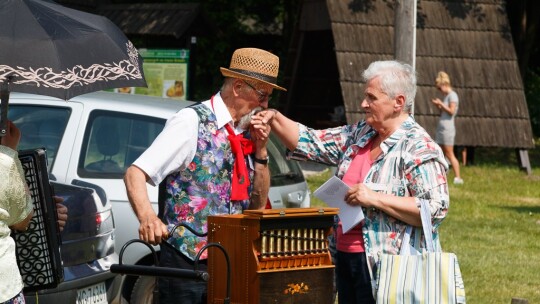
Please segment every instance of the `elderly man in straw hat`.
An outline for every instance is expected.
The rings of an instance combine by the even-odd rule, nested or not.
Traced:
[[[169,235],[169,231],[180,222],[186,223],[197,232],[207,233],[207,215],[242,213],[244,209],[263,209],[266,203],[269,186],[268,156],[266,146],[270,129],[265,130],[255,138],[244,138],[245,131],[249,129],[252,112],[267,108],[273,89],[286,90],[276,84],[279,66],[279,57],[257,48],[241,48],[233,53],[229,68],[220,68],[225,79],[220,90],[208,100],[181,110],[168,120],[163,131],[152,144],[127,170],[124,179],[130,203],[140,223],[139,238],[152,244],[159,244],[164,240],[183,254],[178,254],[168,246],[161,246],[160,264],[169,267],[193,269],[193,260],[207,241],[206,237],[199,237],[181,227]],[[206,283],[187,280],[159,279],[160,303],[206,303]],[[159,184],[166,180],[166,196],[162,219],[158,218],[151,206],[146,187],[146,182],[154,186]],[[201,254],[199,270],[205,269],[206,251]]]

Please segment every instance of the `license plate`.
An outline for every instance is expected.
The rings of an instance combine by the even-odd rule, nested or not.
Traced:
[[[77,290],[77,297],[76,304],[108,304],[107,298],[106,287],[105,283],[103,282],[97,284],[80,289]]]

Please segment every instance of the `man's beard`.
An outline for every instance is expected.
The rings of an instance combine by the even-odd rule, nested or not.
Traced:
[[[243,116],[240,120],[238,124],[238,126],[244,130],[248,130],[250,126],[250,121],[251,123],[252,116],[259,112],[263,110],[263,108],[259,106],[254,109],[249,113]]]

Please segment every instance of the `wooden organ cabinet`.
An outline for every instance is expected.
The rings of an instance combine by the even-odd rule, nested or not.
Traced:
[[[318,303],[326,304],[333,303],[333,283],[334,269],[328,248],[327,237],[330,233],[339,208],[289,208],[284,209],[248,210],[240,215],[209,216],[208,221],[208,243],[218,243],[224,247],[229,257],[231,270],[230,293],[230,303],[307,303],[311,304]],[[208,303],[223,303],[227,295],[227,264],[224,255],[219,248],[209,247],[208,271],[210,276],[208,284]]]

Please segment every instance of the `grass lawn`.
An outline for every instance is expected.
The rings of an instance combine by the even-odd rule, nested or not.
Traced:
[[[441,239],[443,250],[456,253],[464,279],[468,303],[507,304],[514,298],[525,298],[530,303],[540,303],[540,141],[535,149],[528,152],[533,171],[530,176],[518,169],[514,149],[495,149],[477,148],[475,154],[475,164],[460,169],[466,184],[457,186],[450,185],[451,204],[448,215],[440,228]],[[312,192],[331,176],[329,171],[320,174],[306,177]],[[312,197],[312,206],[325,206],[324,202]],[[449,170],[448,180],[453,180],[453,171]]]

